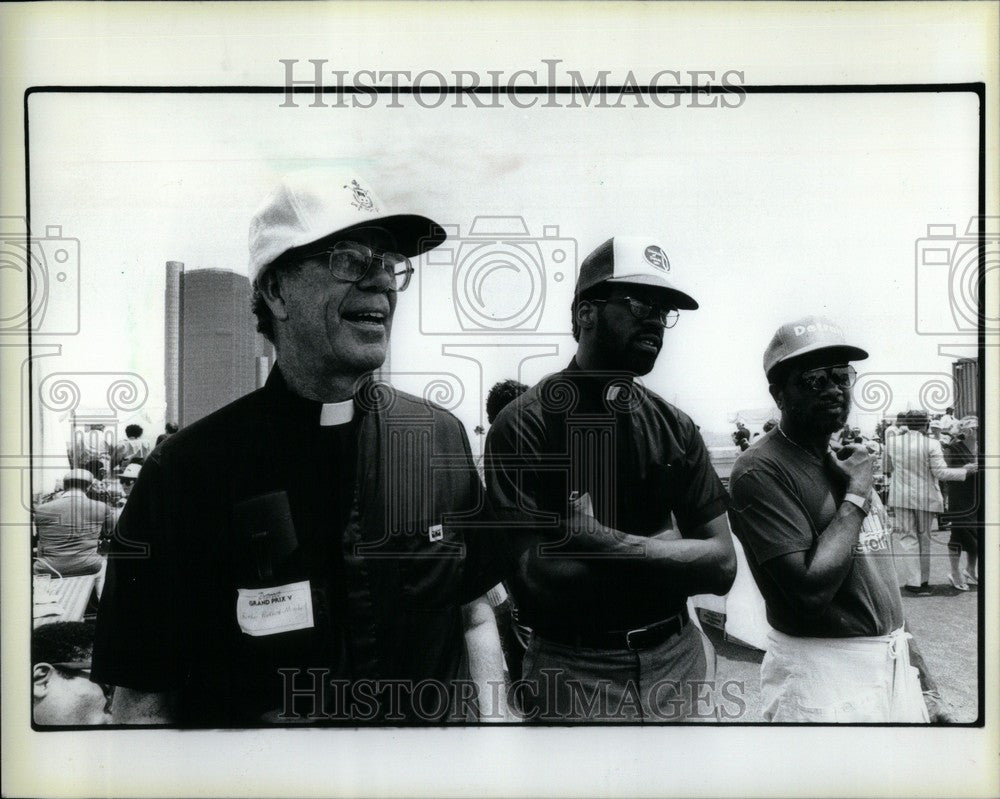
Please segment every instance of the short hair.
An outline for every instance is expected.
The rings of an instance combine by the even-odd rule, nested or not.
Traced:
[[[951,414],[953,414],[955,408],[950,406],[946,408],[946,413]]]
[[[512,379],[508,379],[494,384],[487,395],[486,408],[488,422],[492,424],[502,409],[528,389],[527,385]]]
[[[252,284],[251,303],[251,309],[257,320],[257,331],[263,335],[269,342],[274,343],[274,319],[270,309],[263,295],[262,286],[264,281],[274,280],[279,273],[291,274],[300,270],[302,261],[289,257],[282,256],[276,261],[262,269]]]
[[[177,423],[171,422],[167,422],[165,425],[165,432],[169,434],[173,434],[179,431],[179,427]]]
[[[91,473],[95,480],[100,479],[102,473],[106,473],[106,468],[102,460],[98,459],[92,459],[83,463],[82,468]]]
[[[71,622],[56,622],[40,626],[32,631],[31,642],[32,664],[45,663],[66,663],[90,660],[93,650],[95,630],[93,623],[73,621]]]
[[[926,431],[929,427],[929,415],[923,410],[918,409],[906,412],[906,417],[905,424],[911,429],[919,431]]]
[[[607,299],[610,294],[612,288],[607,282],[603,282],[589,288],[578,294],[575,294],[571,304],[572,334],[575,341],[579,342],[580,336],[580,329],[576,318],[576,314],[579,303],[582,302]]]
[[[140,425],[136,424],[128,424],[125,429],[126,436],[129,438],[136,438],[141,437],[143,433],[143,429]]]

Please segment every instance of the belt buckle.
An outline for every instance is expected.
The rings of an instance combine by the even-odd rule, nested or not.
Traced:
[[[646,632],[648,628],[645,627],[626,631],[626,646],[629,650],[636,651],[644,647],[633,645],[632,640],[633,634],[638,634]]]

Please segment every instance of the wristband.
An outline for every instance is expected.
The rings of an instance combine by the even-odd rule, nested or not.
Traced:
[[[867,516],[871,509],[871,502],[870,498],[865,498],[857,494],[851,493],[847,493],[844,497],[844,502],[848,502],[858,507]]]

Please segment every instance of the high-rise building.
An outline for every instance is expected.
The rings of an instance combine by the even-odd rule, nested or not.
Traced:
[[[186,271],[180,262],[167,262],[165,367],[166,374],[167,420],[185,426],[257,388],[273,360],[273,351],[270,344],[256,332],[256,321],[250,309],[251,289],[248,277],[227,270],[209,269]]]
[[[954,417],[959,418],[969,415],[980,416],[979,400],[979,376],[977,359],[969,358],[961,358],[953,363],[952,367],[954,390]]]

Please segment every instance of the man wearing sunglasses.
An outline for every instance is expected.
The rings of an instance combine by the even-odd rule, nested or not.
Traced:
[[[412,259],[444,241],[444,229],[423,215],[390,213],[366,182],[352,175],[309,174],[286,178],[272,191],[251,221],[249,245],[258,330],[276,345],[277,362],[264,387],[169,437],[146,460],[121,517],[111,552],[112,570],[99,612],[94,678],[118,686],[113,711],[117,723],[174,723],[184,726],[252,726],[271,723],[435,723],[468,718],[469,678],[503,680],[502,657],[491,611],[476,600],[503,576],[502,552],[453,519],[471,520],[483,502],[464,427],[454,416],[425,401],[374,382],[372,373],[385,362],[396,302],[413,275]]]
[[[892,557],[887,513],[873,488],[873,466],[865,445],[850,443],[833,453],[829,437],[847,422],[856,372],[849,362],[868,358],[866,350],[848,344],[840,327],[826,318],[810,316],[780,326],[764,353],[763,365],[770,393],[781,412],[779,424],[736,460],[730,479],[733,529],[744,547],[750,567],[764,598],[771,630],[761,670],[762,711],[766,720],[780,722],[927,722],[929,707],[937,721],[949,718],[938,706],[936,690],[906,629]]]
[[[492,425],[486,445],[487,491],[496,512],[510,525],[523,551],[512,585],[521,620],[534,630],[525,655],[521,698],[528,719],[550,722],[660,722],[713,718],[711,646],[688,617],[686,602],[691,594],[728,592],[735,575],[735,554],[727,521],[725,492],[710,463],[706,448],[693,420],[636,380],[653,370],[667,331],[677,323],[680,311],[697,309],[697,301],[674,284],[669,260],[658,242],[648,237],[616,237],[602,244],[582,262],[573,303],[573,333],[580,345],[568,368],[543,380],[505,408]]]

